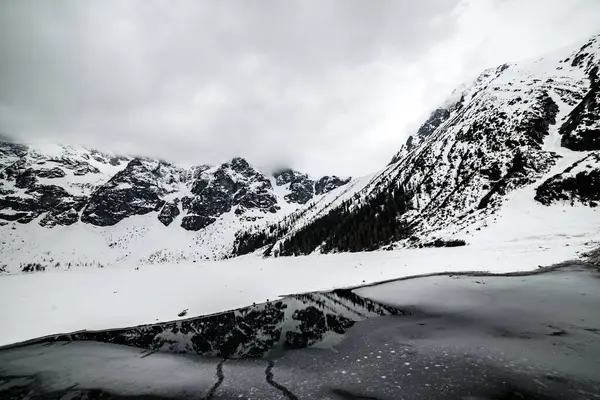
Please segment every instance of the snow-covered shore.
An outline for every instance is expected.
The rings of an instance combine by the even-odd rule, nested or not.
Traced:
[[[589,250],[597,237],[586,236],[550,236],[541,240],[536,237],[514,241],[479,243],[463,247],[415,249],[346,254],[314,255],[304,257],[263,259],[252,255],[223,261],[147,266],[138,269],[134,266],[128,267],[58,271],[4,276],[0,278],[0,300],[4,306],[0,310],[0,345],[6,345],[48,335],[84,330],[119,328],[166,321],[177,320],[180,312],[187,309],[186,318],[221,312],[276,298],[282,295],[360,285],[391,279],[437,272],[482,271],[497,273],[531,270],[578,257],[583,251]]]

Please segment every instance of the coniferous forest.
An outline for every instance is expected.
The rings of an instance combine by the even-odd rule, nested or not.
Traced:
[[[408,236],[410,229],[401,220],[401,216],[410,208],[410,196],[402,186],[392,185],[364,203],[354,206],[352,199],[345,201],[342,206],[336,208],[290,235],[279,244],[278,248],[273,249],[275,243],[288,234],[291,225],[294,221],[289,219],[260,231],[256,232],[246,231],[237,234],[233,254],[235,256],[250,253],[268,245],[265,255],[286,256],[309,254],[318,249],[323,253],[334,252],[345,252],[370,251]]]

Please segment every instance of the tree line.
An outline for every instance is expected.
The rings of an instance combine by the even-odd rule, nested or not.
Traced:
[[[408,237],[410,229],[400,218],[410,207],[410,194],[401,186],[391,185],[374,196],[360,202],[355,199],[348,199],[325,215],[318,218],[287,237],[278,247],[274,248],[275,243],[288,234],[297,218],[291,218],[262,230],[241,232],[236,235],[233,255],[240,255],[249,253],[268,246],[265,255],[286,256],[295,256],[309,254],[318,249],[323,253],[334,252],[353,252],[374,250],[393,242]]]

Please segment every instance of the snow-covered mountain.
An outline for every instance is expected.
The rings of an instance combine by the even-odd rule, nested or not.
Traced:
[[[122,263],[145,264],[223,258],[258,251],[265,254],[294,255],[315,252],[355,251],[407,246],[418,247],[459,245],[488,240],[516,240],[524,235],[546,239],[550,235],[580,235],[598,226],[600,219],[596,207],[600,198],[600,35],[576,46],[562,49],[537,60],[504,65],[484,71],[477,79],[455,91],[406,142],[385,168],[368,176],[351,180],[327,176],[316,180],[291,169],[266,175],[240,157],[220,165],[186,167],[147,158],[108,155],[97,151],[65,146],[29,146],[4,140],[0,142],[0,269],[11,272],[80,266],[102,266]]]
[[[484,71],[475,81],[454,92],[444,106],[436,109],[415,134],[410,136],[386,168],[368,177],[358,179],[320,199],[311,207],[304,207],[266,230],[250,231],[238,236],[236,253],[243,254],[260,248],[268,254],[290,255],[305,254],[315,251],[360,251],[388,246],[434,246],[457,245],[485,239],[495,240],[492,236],[528,232],[534,235],[568,234],[569,229],[588,229],[591,224],[597,228],[600,218],[594,208],[600,198],[600,102],[598,69],[600,65],[600,35],[574,47],[561,49],[540,59],[501,66]]]
[[[3,139],[0,143],[0,268],[7,271],[32,270],[51,267],[68,268],[76,265],[101,266],[122,262],[147,263],[193,259],[221,258],[230,253],[234,232],[250,225],[275,221],[313,200],[350,181],[329,175],[315,180],[297,171],[286,170],[270,175],[263,173],[242,158],[235,158],[221,165],[184,167],[163,161],[137,157],[109,155],[98,151],[59,145],[26,145]]]

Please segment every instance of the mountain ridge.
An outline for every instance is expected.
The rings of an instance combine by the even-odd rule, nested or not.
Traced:
[[[169,162],[142,157],[119,156],[74,146],[53,145],[40,148],[3,139],[0,143],[0,228],[2,232],[2,259],[18,263],[21,270],[29,263],[40,263],[40,256],[31,255],[31,262],[25,263],[19,255],[36,236],[47,236],[44,232],[32,234],[33,224],[48,230],[83,225],[75,230],[88,226],[99,228],[94,243],[101,248],[117,249],[120,241],[124,247],[133,233],[118,233],[129,219],[147,216],[157,221],[166,228],[175,227],[192,233],[180,235],[178,246],[189,250],[199,239],[196,233],[205,232],[210,225],[228,225],[236,230],[256,221],[277,219],[312,200],[347,183],[349,179],[327,176],[315,179],[297,171],[289,170],[295,177],[294,181],[278,181],[274,175],[267,175],[251,165],[243,158],[237,157],[217,166],[203,165],[184,167]],[[213,249],[194,252],[194,258],[222,258],[228,241],[223,238]],[[69,263],[77,259],[77,252],[74,248],[69,256],[52,257],[52,267],[56,262]],[[147,219],[133,230],[142,236],[155,223]],[[107,263],[122,262],[130,257],[122,253]],[[164,259],[184,259],[180,248],[175,256],[171,255]],[[172,230],[161,234],[173,234]]]
[[[522,63],[505,64],[486,70],[459,94],[451,96],[457,100],[435,110],[416,133],[410,136],[388,166],[357,191],[331,207],[326,207],[307,221],[284,222],[258,234],[239,235],[237,247],[247,253],[253,249],[244,241],[253,241],[267,248],[266,254],[293,255],[308,254],[315,251],[363,251],[389,246],[404,246],[453,245],[461,243],[496,219],[495,215],[514,191],[531,190],[529,201],[549,205],[571,199],[571,205],[593,205],[597,195],[596,173],[579,172],[578,177],[556,178],[572,169],[574,164],[588,156],[588,169],[597,170],[598,166],[588,154],[599,149],[597,142],[597,71],[600,60],[600,40],[597,34],[578,48],[554,53],[547,57]],[[543,203],[529,186],[542,184],[553,178],[552,190],[546,190]],[[566,146],[567,130],[578,132],[580,147]],[[338,227],[354,219],[350,229]],[[593,184],[592,189],[585,190],[585,184]]]
[[[464,245],[499,229],[493,224],[512,231],[519,218],[507,221],[504,215],[519,211],[523,221],[534,216],[550,221],[553,234],[559,234],[565,216],[583,207],[588,220],[599,220],[594,208],[600,198],[600,135],[598,129],[600,41],[598,34],[579,45],[536,60],[501,65],[484,71],[469,85],[464,85],[430,115],[382,170],[356,179],[325,177],[314,179],[298,171],[284,168],[267,175],[250,165],[244,158],[236,158],[217,166],[204,165],[187,168],[159,160],[114,156],[88,149],[80,154],[66,147],[43,154],[16,143],[0,145],[0,221],[3,244],[2,257],[9,262],[5,270],[17,272],[33,262],[45,266],[68,263],[100,265],[125,263],[146,264],[226,258],[251,253],[279,256],[299,255],[317,252],[365,251],[386,248]],[[47,233],[58,228],[73,244],[59,243]]]

